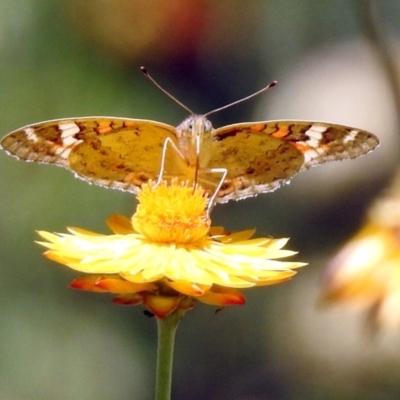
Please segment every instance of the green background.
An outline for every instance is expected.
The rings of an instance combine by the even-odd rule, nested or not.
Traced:
[[[316,305],[322,291],[321,278],[330,258],[360,225],[368,203],[386,184],[397,163],[399,141],[398,116],[393,99],[394,89],[388,81],[377,52],[366,40],[365,2],[337,0],[203,1],[122,0],[112,1],[1,0],[0,7],[0,133],[5,134],[24,125],[55,118],[101,115],[151,119],[175,125],[185,118],[185,112],[149,83],[138,69],[143,64],[163,86],[196,112],[202,113],[248,95],[276,79],[280,85],[260,97],[212,116],[214,127],[248,120],[289,119],[324,120],[358,127],[374,132],[383,143],[378,151],[359,160],[322,166],[295,178],[291,184],[273,193],[214,208],[212,221],[233,230],[257,227],[257,234],[291,238],[287,248],[299,251],[296,260],[310,262],[292,281],[283,285],[246,291],[247,305],[214,313],[214,308],[200,305],[186,315],[178,331],[174,371],[173,396],[174,400],[349,399],[398,399],[400,394],[400,332],[381,334],[374,343],[365,335],[363,315],[339,306],[321,310]],[[139,307],[119,307],[112,304],[110,296],[74,291],[66,286],[77,274],[44,259],[34,230],[63,231],[70,225],[107,233],[104,221],[110,213],[133,214],[136,202],[131,194],[95,187],[74,178],[71,172],[48,166],[20,162],[0,153],[0,399],[8,400],[80,399],[152,399],[154,383],[156,331],[155,321],[145,317]],[[393,57],[398,64],[400,5],[396,0],[379,2],[373,14],[380,35],[388,41]]]

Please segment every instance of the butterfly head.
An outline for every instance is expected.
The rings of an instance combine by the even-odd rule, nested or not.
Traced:
[[[185,158],[190,166],[206,167],[210,158],[211,152],[210,152],[213,140],[212,137],[213,128],[211,123],[205,116],[199,115],[191,115],[182,122],[177,128],[178,147],[182,154]]]

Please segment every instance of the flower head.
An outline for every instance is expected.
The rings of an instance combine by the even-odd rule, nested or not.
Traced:
[[[132,219],[113,214],[107,221],[114,235],[102,235],[76,228],[68,228],[70,234],[39,233],[47,242],[38,242],[49,249],[45,252],[45,256],[78,271],[91,275],[74,280],[70,286],[80,289],[109,292],[118,294],[114,301],[120,304],[144,304],[159,317],[164,317],[177,308],[189,309],[195,299],[208,304],[220,306],[244,304],[244,295],[237,289],[276,284],[289,280],[295,273],[293,269],[306,264],[295,262],[284,262],[276,260],[296,253],[282,249],[289,239],[274,239],[268,238],[250,239],[255,231],[246,231],[230,234],[222,228],[210,228],[210,221],[205,210],[207,199],[202,188],[174,182],[170,185],[163,183],[156,187],[152,184],[144,185],[138,197],[140,203]]]
[[[368,310],[368,324],[374,331],[379,327],[400,327],[400,176],[397,181],[385,195],[374,203],[370,210],[365,224],[361,229],[342,249],[332,261],[325,275],[323,299],[325,303],[344,302],[355,307]]]

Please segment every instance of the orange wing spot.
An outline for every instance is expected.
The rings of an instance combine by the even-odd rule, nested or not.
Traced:
[[[289,126],[287,125],[281,125],[278,130],[270,135],[276,138],[281,138],[285,137],[290,133]]]
[[[266,127],[266,126],[267,125],[259,123],[261,124],[257,124],[250,127],[251,130],[254,131],[259,132],[263,131]]]
[[[126,127],[135,127],[139,125],[135,122],[133,121],[124,121],[123,125]]]
[[[293,146],[297,148],[301,153],[304,153],[309,150],[313,148],[309,146],[301,143],[295,142],[290,142]]]
[[[102,121],[97,123],[99,124],[98,125],[95,130],[96,130],[96,132],[100,134],[104,134],[109,132],[113,130],[114,129],[110,126],[110,122],[108,121]]]
[[[96,130],[99,134],[103,134],[108,133],[114,130],[110,127],[105,127],[103,128],[97,128]]]

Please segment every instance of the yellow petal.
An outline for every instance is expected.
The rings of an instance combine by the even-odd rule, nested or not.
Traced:
[[[112,214],[106,221],[107,224],[111,231],[115,233],[115,234],[119,234],[123,235],[133,233],[135,232],[132,226],[132,224],[131,219],[130,219],[125,216],[118,214]]]

